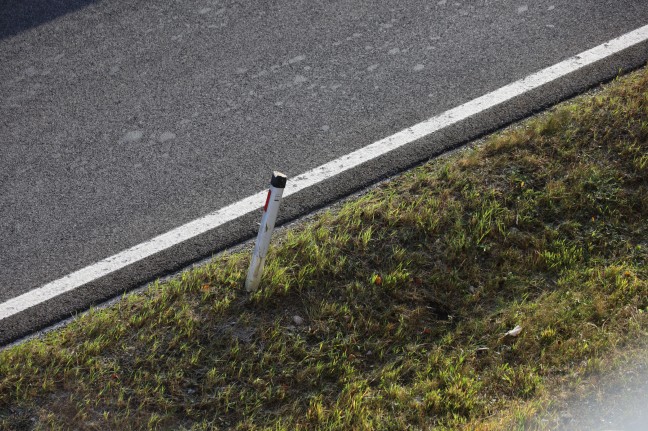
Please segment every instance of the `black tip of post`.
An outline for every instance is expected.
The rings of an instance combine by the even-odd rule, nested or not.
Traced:
[[[280,172],[276,171],[274,171],[272,176],[271,183],[272,186],[278,188],[285,188],[287,180],[287,176],[284,174]]]

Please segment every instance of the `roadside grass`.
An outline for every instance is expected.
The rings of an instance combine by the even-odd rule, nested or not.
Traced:
[[[108,309],[89,311],[64,328],[0,352],[0,429],[273,429],[542,429],[548,426],[537,418],[551,406],[551,399],[565,399],[564,388],[573,388],[613,366],[624,352],[646,348],[648,324],[648,69],[618,79],[600,91],[564,104],[492,137],[474,148],[430,162],[381,185],[361,197],[280,235],[269,257],[261,290],[249,297],[242,288],[249,254],[225,254],[168,282],[153,284],[144,294],[130,294]],[[505,335],[518,324],[522,329],[518,336]]]

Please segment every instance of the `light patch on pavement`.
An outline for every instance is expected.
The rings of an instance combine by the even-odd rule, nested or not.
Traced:
[[[305,76],[301,75],[294,76],[293,83],[297,85],[302,84],[308,81],[308,80]]]
[[[167,131],[167,132],[162,133],[159,138],[160,143],[161,142],[165,142],[176,138],[176,134],[175,134],[172,132]]]
[[[307,56],[303,55],[299,55],[295,57],[290,59],[287,63],[292,64],[300,62],[305,60]]]
[[[143,136],[143,132],[139,130],[135,131],[130,131],[128,132],[122,137],[120,141],[123,142],[134,142],[140,140]]]

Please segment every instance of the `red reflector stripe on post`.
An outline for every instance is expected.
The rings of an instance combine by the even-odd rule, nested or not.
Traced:
[[[270,201],[271,194],[271,190],[268,190],[268,192],[266,200],[264,207],[264,212],[266,212],[267,211],[268,205]]]

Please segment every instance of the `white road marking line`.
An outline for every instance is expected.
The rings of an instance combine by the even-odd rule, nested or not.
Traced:
[[[394,150],[531,91],[585,67],[593,64],[633,46],[648,40],[648,24],[568,59],[445,112],[309,171],[289,180],[283,197],[289,196]],[[0,304],[0,320],[5,319],[50,299],[77,288],[215,228],[249,213],[262,207],[267,191],[260,192],[128,249],[72,273],[66,276]]]

